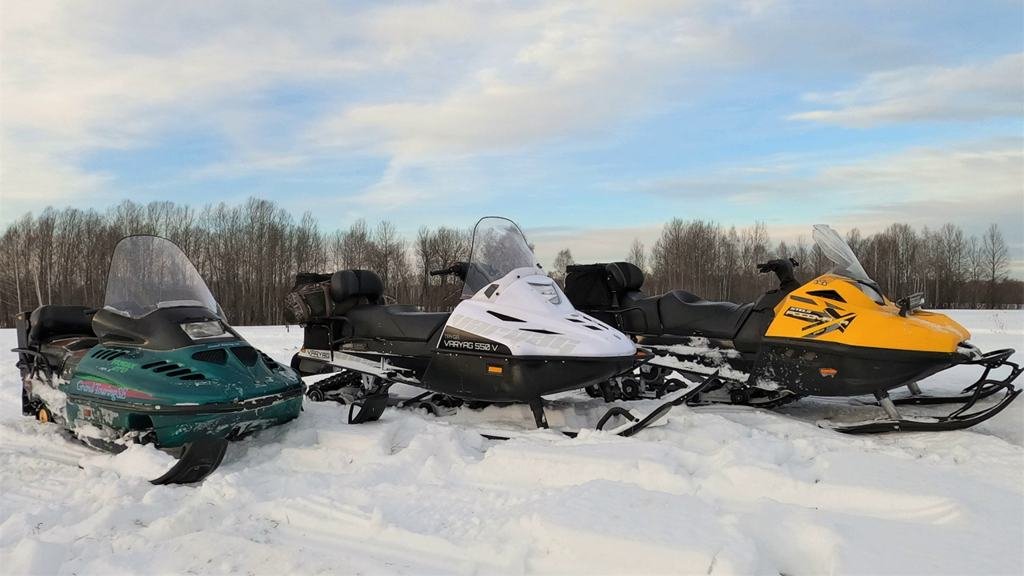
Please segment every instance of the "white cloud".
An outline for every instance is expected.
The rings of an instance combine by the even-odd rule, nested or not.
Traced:
[[[605,139],[632,121],[695,102],[712,83],[738,70],[818,70],[888,61],[905,64],[906,39],[861,26],[836,10],[803,14],[784,0],[725,4],[694,0],[481,3],[449,1],[404,5],[350,5],[320,0],[292,2],[143,3],[113,0],[96,5],[64,0],[1,1],[0,48],[4,59],[0,84],[0,168],[6,213],[13,195],[38,188],[46,202],[82,197],[116,185],[113,175],[90,173],[86,161],[97,150],[158,145],[164,137],[200,134],[228,142],[206,165],[189,166],[173,177],[214,178],[274,170],[299,173],[305,164],[366,154],[383,159],[388,167],[379,182],[366,186],[360,198],[384,210],[470,188],[487,193],[480,156],[508,154],[510,164],[543,154],[543,146],[567,142],[576,147]],[[783,190],[778,178],[763,191],[748,187],[748,203]],[[314,99],[312,106],[289,108],[289,97]],[[853,105],[868,98],[853,91],[846,97]],[[506,174],[520,183],[528,175]],[[851,46],[850,37],[862,40],[863,46]]]
[[[837,158],[816,153],[770,158],[720,166],[694,174],[676,175],[650,179],[638,183],[620,182],[613,184],[614,189],[639,191],[663,197],[688,198],[715,197],[734,204],[753,204],[814,198],[821,200],[847,198],[866,203],[930,200],[955,200],[981,203],[989,198],[1024,194],[1024,141],[1019,136],[913,147],[858,157]]]
[[[822,156],[769,158],[751,164],[722,166],[698,175],[665,177],[635,184],[620,182],[612,186],[623,198],[640,191],[649,198],[631,200],[653,206],[660,221],[676,218],[709,218],[725,225],[745,226],[764,219],[765,206],[785,207],[767,212],[775,217],[766,222],[773,242],[810,242],[811,224],[829,223],[844,231],[856,227],[865,233],[875,233],[898,221],[933,228],[952,221],[968,233],[980,235],[992,221],[999,224],[1011,248],[1011,256],[1019,260],[1024,254],[1024,142],[1019,137],[975,142],[956,142],[945,146],[915,147],[864,157],[823,161]],[[633,239],[639,237],[650,250],[660,233],[661,223],[648,226],[592,229],[572,228],[526,230],[542,263],[549,266],[560,248],[569,248],[579,262],[607,261],[624,258]]]
[[[98,198],[104,193],[103,188],[109,177],[105,174],[82,171],[69,162],[62,161],[59,155],[21,147],[0,136],[0,223],[13,220],[25,212],[39,209],[49,204],[57,204],[70,193],[77,196]]]
[[[989,62],[953,67],[932,66],[905,68],[870,74],[855,87],[838,92],[807,94],[804,99],[823,107],[792,115],[790,119],[824,123],[850,127],[868,127],[881,124],[918,121],[979,120],[996,117],[1019,117],[1024,115],[1024,52],[1006,55]]]
[[[0,98],[0,130],[9,143],[74,173],[94,151],[152,146],[170,133],[200,134],[228,141],[221,157],[186,169],[186,176],[203,178],[265,170],[294,170],[305,162],[353,154],[383,156],[393,168],[370,191],[386,191],[392,200],[417,196],[414,183],[403,178],[442,161],[464,159],[496,151],[603,134],[629,120],[657,110],[675,90],[695,84],[696,69],[706,72],[734,59],[735,25],[758,11],[741,6],[723,9],[700,1],[508,3],[437,2],[419,5],[342,6],[321,0],[295,3],[243,2],[144,5],[116,0],[97,6],[63,0],[22,2],[4,0],[0,45],[4,57]],[[278,90],[321,98],[308,114],[283,118],[275,98]],[[64,193],[72,199],[81,188],[68,185]],[[719,22],[713,22],[712,11],[725,13]],[[0,157],[6,167],[13,159]]]
[[[880,155],[856,161],[836,164],[822,169],[818,179],[825,190],[841,189],[863,193],[868,201],[897,201],[950,200],[980,204],[991,198],[1015,195],[1024,199],[1024,142],[1019,137],[981,142],[956,144],[948,147],[916,147],[885,156]],[[1010,209],[1022,209],[1020,205]]]
[[[585,263],[621,261],[626,258],[634,239],[639,239],[648,251],[653,247],[661,232],[662,224],[648,226],[615,228],[579,228],[571,227],[555,229],[528,229],[524,231],[530,242],[534,244],[537,259],[546,269],[550,269],[559,251],[568,247],[577,263]]]
[[[487,12],[472,8],[441,16],[460,23],[460,29],[485,33],[492,46],[484,48],[484,54],[471,56],[474,62],[452,90],[345,107],[311,133],[311,139],[323,145],[369,145],[397,157],[416,158],[485,153],[594,133],[660,107],[671,90],[697,83],[688,73],[697,62],[707,69],[727,58],[728,26],[713,26],[696,3],[679,6],[672,3],[629,4],[594,2],[584,4],[556,3],[524,9]],[[406,15],[396,19],[403,23],[412,19]],[[427,20],[424,25],[429,29],[436,20]],[[447,31],[449,22],[440,24]]]

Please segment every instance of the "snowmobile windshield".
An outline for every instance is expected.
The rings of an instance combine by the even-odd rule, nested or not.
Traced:
[[[868,275],[853,251],[844,239],[833,229],[827,225],[814,225],[812,235],[816,244],[826,257],[836,265],[832,273],[846,277],[875,288],[877,284]]]
[[[538,267],[532,250],[518,226],[510,220],[498,217],[485,217],[478,222],[474,229],[470,258],[463,291],[463,298],[469,298],[490,283],[498,280],[514,270],[521,268],[535,268],[539,274],[544,274]]]
[[[177,307],[203,307],[219,316],[219,307],[208,287],[188,257],[171,241],[155,236],[138,235],[124,238],[116,245],[111,260],[106,287],[104,308],[134,319],[141,318],[158,309]]]

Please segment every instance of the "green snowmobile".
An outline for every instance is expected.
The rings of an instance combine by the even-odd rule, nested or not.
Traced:
[[[131,443],[150,443],[178,457],[176,464],[153,484],[191,483],[202,480],[221,463],[229,440],[297,418],[301,410],[303,386],[298,374],[248,344],[227,324],[223,312],[192,263],[174,243],[156,236],[129,236],[115,246],[109,269],[103,309],[95,310],[80,306],[48,305],[17,315],[18,363],[22,378],[22,412],[39,420],[61,424],[70,435],[94,447],[115,452],[123,450]]]

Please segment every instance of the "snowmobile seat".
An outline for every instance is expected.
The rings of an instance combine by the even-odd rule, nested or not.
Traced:
[[[351,338],[379,338],[397,340],[428,341],[449,318],[449,313],[429,313],[420,311],[418,307],[407,305],[383,305],[384,286],[378,275],[368,270],[345,270],[334,273],[331,278],[330,294],[334,304],[334,317],[340,325],[335,333]]]
[[[640,291],[644,281],[643,271],[629,262],[617,262],[606,265],[609,286],[619,297],[619,306],[624,309],[622,316],[624,326],[628,332],[669,334],[680,336],[701,336],[719,339],[733,339],[748,316],[753,305],[708,301],[684,290],[674,290],[659,296],[647,297]]]
[[[409,305],[361,305],[350,309],[345,315],[350,328],[343,333],[347,336],[357,338],[381,338],[390,340],[428,341],[449,319],[450,313],[440,313],[422,312],[418,307]]]
[[[662,326],[663,332],[668,334],[690,336],[701,336],[718,339],[734,339],[753,307],[753,303],[743,304],[707,301],[691,293],[681,290],[674,290],[657,297],[657,306]]]

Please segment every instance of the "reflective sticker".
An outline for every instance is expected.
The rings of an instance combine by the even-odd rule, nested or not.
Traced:
[[[322,350],[312,349],[307,349],[303,348],[305,349],[300,350],[300,355],[322,360],[330,361],[332,358],[331,352]]]
[[[114,400],[121,400],[129,398],[134,399],[153,399],[152,395],[141,391],[122,387],[113,384],[91,380],[82,379],[77,382],[75,386],[78,391]]]

